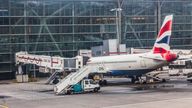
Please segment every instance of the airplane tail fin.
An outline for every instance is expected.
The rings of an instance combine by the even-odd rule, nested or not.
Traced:
[[[152,53],[162,53],[160,54],[166,53],[170,51],[170,47],[169,44],[171,35],[172,29],[173,15],[169,15],[167,16],[166,16],[164,20],[160,30],[159,32],[156,40],[152,50]]]

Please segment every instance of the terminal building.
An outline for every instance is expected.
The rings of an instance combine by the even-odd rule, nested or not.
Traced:
[[[13,78],[16,70],[15,65],[15,52],[24,51],[35,54],[56,55],[67,57],[74,57],[79,49],[89,49],[93,46],[101,45],[103,40],[117,38],[116,20],[120,18],[121,23],[120,30],[120,37],[121,43],[126,44],[126,48],[151,48],[153,45],[165,14],[174,14],[173,31],[171,39],[171,47],[175,49],[192,49],[192,0],[0,0],[0,75],[0,79],[7,78]],[[118,8],[122,8],[120,17],[117,17],[119,10],[111,11]]]

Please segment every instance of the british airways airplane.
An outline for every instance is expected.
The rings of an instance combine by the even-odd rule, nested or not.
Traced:
[[[131,81],[134,82],[138,79],[138,78],[147,73],[157,69],[165,65],[166,65],[175,60],[178,58],[178,55],[171,52],[170,49],[169,43],[170,41],[173,18],[173,15],[167,15],[164,20],[160,30],[158,34],[157,39],[151,51],[146,53],[138,54],[117,55],[113,56],[94,57],[88,60],[88,65],[92,65],[95,66],[101,64],[102,64],[105,69],[106,69],[107,73],[110,73],[110,75],[115,76],[121,76],[126,75],[133,80]]]

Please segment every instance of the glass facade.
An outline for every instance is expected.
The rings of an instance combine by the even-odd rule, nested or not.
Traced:
[[[56,55],[68,57],[76,56],[78,49],[90,49],[91,46],[101,45],[103,39],[112,39],[116,38],[116,13],[109,10],[117,8],[118,4],[117,0],[0,0],[0,72],[2,73],[15,71],[14,54],[19,51],[27,51],[30,53],[50,55]],[[158,30],[165,15],[170,14],[174,14],[173,34],[171,38],[171,48],[191,49],[192,45],[192,0],[120,0],[122,8],[122,14],[121,37],[122,43],[125,43],[127,47],[150,48],[153,46]]]

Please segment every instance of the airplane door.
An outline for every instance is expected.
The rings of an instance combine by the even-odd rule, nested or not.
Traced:
[[[140,61],[141,67],[146,67],[146,64],[144,60],[142,60]]]

